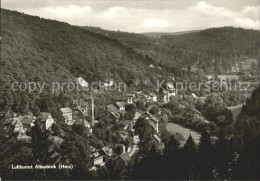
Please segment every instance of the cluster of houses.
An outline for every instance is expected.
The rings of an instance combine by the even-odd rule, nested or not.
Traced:
[[[73,100],[72,106],[70,107],[61,108],[60,111],[61,111],[65,121],[65,123],[71,126],[74,124],[80,123],[89,128],[91,134],[92,132],[92,126],[97,122],[95,119],[95,112],[94,110],[95,108],[93,96],[89,95],[82,98],[78,98]],[[91,157],[93,161],[93,166],[92,164],[91,170],[97,169],[97,167],[104,166],[107,161],[111,158],[118,157],[123,163],[127,164],[130,159],[125,158],[130,158],[129,154],[132,151],[127,152],[124,144],[116,145],[115,144],[115,148],[103,147],[102,149],[98,149],[91,146]],[[119,116],[126,113],[125,109],[125,105],[129,103],[126,95],[126,99],[118,101],[115,104],[106,106],[106,109],[108,113],[107,118],[111,118],[117,120],[121,117]],[[132,121],[128,120],[124,120],[124,125],[125,125],[123,129],[120,133],[120,137],[124,140],[129,136],[129,133],[125,130],[129,129],[133,129]],[[119,155],[113,153],[113,149],[115,149],[119,146],[122,147],[123,152]],[[136,145],[138,142],[138,138],[135,137]]]
[[[11,111],[8,111],[6,115],[7,119],[5,120],[10,123],[14,128],[14,132],[17,133],[18,133],[18,139],[30,139],[30,137],[25,133],[30,133],[31,131],[31,129],[34,125],[36,120],[40,121],[42,123],[43,127],[43,129],[48,130],[50,130],[51,127],[54,122],[54,120],[50,113],[46,112],[42,112],[37,116],[33,116],[32,114],[24,115],[19,115],[19,116]]]
[[[159,124],[159,119],[152,115],[148,111],[142,114],[137,112],[134,114],[139,114],[134,119],[130,120],[121,119],[123,124],[124,124],[124,128],[120,132],[120,136],[124,142],[127,138],[132,137],[133,143],[129,146],[123,142],[119,144],[114,145],[114,148],[104,147],[101,149],[91,147],[91,157],[93,160],[93,167],[90,169],[95,169],[99,166],[103,166],[109,158],[114,157],[118,158],[124,164],[128,164],[131,158],[138,148],[138,144],[140,140],[138,135],[135,135],[133,127],[137,119],[141,116],[145,116],[145,119],[149,120],[149,123],[156,133],[153,136],[155,143],[163,150],[164,145],[161,141],[160,137]],[[85,95],[84,98],[79,98],[74,99],[72,105],[68,107],[61,108],[60,110],[64,118],[65,123],[70,126],[80,123],[89,129],[92,134],[92,126],[97,122],[95,119],[95,111],[94,98],[90,95]],[[143,100],[145,104],[146,103],[157,102],[166,103],[170,101],[170,96],[174,96],[176,95],[174,87],[172,84],[167,84],[169,91],[164,91],[160,94],[156,93],[145,94],[141,92],[136,92],[132,94],[126,94],[124,98],[115,102],[116,103],[106,106],[107,113],[107,118],[111,118],[117,121],[119,120],[120,116],[126,114],[126,105],[135,103],[139,100]],[[35,116],[31,114],[20,116],[14,114],[8,117],[10,122],[14,127],[14,132],[18,132],[18,139],[31,139],[26,132],[30,132],[32,127],[34,126],[36,120],[41,122],[45,130],[51,130],[51,126],[55,122],[51,114],[47,112],[41,112],[39,115]],[[88,83],[81,78],[79,78],[78,81],[81,86],[88,86]],[[121,150],[120,153],[114,153],[113,150],[117,150]],[[60,145],[62,141],[58,140]],[[55,139],[53,137],[49,139]]]
[[[103,147],[102,149],[98,149],[91,146],[90,148],[91,156],[90,154],[92,161],[93,159],[93,166],[89,169],[94,170],[96,170],[98,166],[100,167],[105,165],[106,161],[110,159],[111,158],[113,154],[113,150],[111,148],[107,147]]]
[[[157,117],[153,115],[149,112],[150,108],[148,108],[146,112],[145,112],[140,116],[142,117],[146,120],[147,120],[149,124],[153,129],[154,130],[153,139],[154,144],[156,145],[159,151],[162,151],[164,148],[164,144],[161,140],[160,136],[161,132],[160,134],[159,122],[160,122],[159,118],[157,118]],[[150,107],[152,107],[151,105]]]
[[[240,71],[241,72],[250,72],[258,67],[257,66],[258,63],[256,59],[250,58],[248,56],[242,55],[239,59],[239,65],[238,63]]]
[[[177,94],[174,86],[172,82],[170,82],[166,84],[167,88],[168,89],[161,92],[153,93],[153,92],[146,94],[141,91],[139,92],[136,91],[135,93],[125,95],[125,98],[118,100],[115,104],[111,104],[106,106],[106,111],[107,109],[108,113],[107,117],[114,120],[119,120],[120,116],[124,116],[125,112],[126,114],[125,107],[128,104],[133,104],[140,100],[144,102],[145,103],[151,103],[155,102],[162,103],[167,103],[170,101],[170,97],[172,96],[176,96],[176,94]]]
[[[240,75],[215,75],[217,76],[211,75],[206,75],[207,81],[216,81],[213,79],[217,79],[221,82],[225,82],[238,81],[240,79]]]
[[[142,93],[142,91],[138,92],[135,92],[135,94],[128,94],[126,95],[127,99],[127,103],[130,104],[139,100],[143,100],[145,102],[150,102],[148,103],[157,102],[166,103],[170,101],[170,97],[172,96],[176,96],[177,94],[176,90],[172,82],[168,82],[166,85],[166,89],[160,92],[152,93],[154,92],[152,92],[148,94]]]
[[[92,132],[91,128],[91,124],[95,124],[94,115],[95,114],[94,109],[94,100],[92,96],[90,95],[89,95],[82,98],[78,98],[73,100],[73,103],[71,107],[67,107],[63,108],[60,109],[65,120],[65,123],[71,126],[76,123],[80,123],[84,124],[85,127],[89,128],[90,132]],[[90,120],[87,119],[89,118]]]

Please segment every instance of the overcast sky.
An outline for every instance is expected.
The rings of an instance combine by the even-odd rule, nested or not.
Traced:
[[[25,14],[35,15],[49,19],[53,19],[66,22],[74,25],[91,26],[99,27],[110,30],[117,30],[140,33],[143,32],[173,32],[204,29],[212,27],[230,26],[247,28],[260,30],[260,25],[259,21],[260,17],[260,0],[112,0],[114,1],[108,0],[2,0],[2,8],[27,13]]]

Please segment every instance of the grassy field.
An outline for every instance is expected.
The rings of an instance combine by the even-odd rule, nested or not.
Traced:
[[[192,136],[196,144],[198,144],[199,143],[200,135],[201,137],[200,133],[197,132],[181,126],[177,124],[173,123],[168,123],[166,127],[167,131],[172,134],[175,135],[177,133],[181,134],[184,138],[186,140],[181,140],[180,142],[181,146],[184,144],[189,136],[190,135]]]

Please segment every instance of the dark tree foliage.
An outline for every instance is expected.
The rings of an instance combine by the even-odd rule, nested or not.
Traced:
[[[214,165],[214,161],[213,146],[210,137],[210,135],[206,132],[201,135],[200,142],[198,148],[197,166],[199,170],[198,177],[201,179],[209,179],[213,177],[212,173],[213,171]]]
[[[187,140],[182,149],[183,165],[184,165],[183,170],[184,174],[183,175],[185,180],[192,179],[194,179],[195,176],[194,175],[196,163],[195,161],[197,149],[196,145],[191,135],[190,135]]]
[[[68,24],[1,9],[1,26],[2,30],[1,51],[0,98],[0,166],[0,175],[4,180],[31,179],[71,179],[75,180],[98,179],[142,179],[151,180],[155,179],[180,180],[196,179],[200,180],[219,179],[260,179],[259,171],[260,137],[260,103],[259,88],[253,92],[252,97],[248,99],[234,126],[234,134],[229,142],[221,132],[214,145],[208,133],[203,133],[197,149],[191,135],[182,148],[173,135],[169,138],[162,133],[164,137],[165,147],[164,151],[158,150],[158,143],[153,140],[154,131],[146,120],[142,117],[137,120],[134,128],[141,139],[140,150],[135,156],[134,162],[126,166],[119,158],[114,158],[108,161],[104,167],[90,173],[90,168],[92,164],[90,157],[90,145],[99,148],[117,143],[122,143],[119,132],[123,126],[117,123],[111,124],[106,120],[102,106],[113,103],[121,93],[111,91],[106,94],[95,95],[95,101],[99,122],[93,128],[93,134],[89,135],[88,130],[80,124],[70,127],[64,124],[64,119],[59,109],[70,105],[72,99],[77,93],[67,91],[53,95],[50,85],[53,82],[63,82],[74,81],[75,77],[81,76],[89,82],[98,81],[104,81],[111,78],[117,81],[124,81],[130,89],[135,79],[156,81],[159,77],[175,76],[195,81],[201,80],[199,75],[197,80],[191,72],[192,65],[196,63],[206,72],[207,67],[215,67],[221,59],[223,64],[219,71],[228,70],[234,64],[233,60],[240,55],[246,55],[259,60],[260,54],[259,40],[260,36],[258,31],[227,27],[223,28],[215,28],[185,35],[175,36],[170,35],[162,36],[158,39],[159,45],[155,45],[155,40],[146,36],[121,32],[109,32],[99,29],[74,27]],[[54,117],[57,124],[52,126],[52,132],[43,130],[43,126],[40,122],[36,122],[31,134],[32,141],[17,140],[17,134],[13,133],[13,126],[4,123],[4,114],[9,110],[23,114],[27,114],[31,112],[35,115],[42,111],[49,112]],[[232,121],[232,113],[224,107],[244,103],[244,96],[235,92],[218,96],[212,95],[206,100],[206,104],[197,106],[208,120],[215,123],[220,127],[224,127]],[[176,114],[182,115],[180,122],[192,122],[195,114],[199,115],[198,111],[188,97],[184,96],[184,101],[175,98],[163,107],[171,112],[168,115],[171,120],[177,119]],[[58,162],[76,166],[71,170],[47,170],[31,171],[10,169],[10,165],[15,164],[29,165],[42,164],[54,164]],[[12,91],[12,82],[27,82],[31,81],[49,84],[40,95],[37,91],[30,94],[26,91]],[[135,105],[127,105],[125,118],[133,119],[136,109]],[[49,137],[61,137],[63,141],[59,148],[53,148]],[[155,85],[144,87],[146,92],[151,92]],[[144,109],[142,102],[137,102],[137,109]],[[125,140],[128,147],[133,140]],[[179,105],[184,105],[185,109],[180,109]],[[181,70],[187,67],[188,73]],[[153,64],[154,68],[149,68],[149,64]],[[151,112],[157,115],[157,109]]]

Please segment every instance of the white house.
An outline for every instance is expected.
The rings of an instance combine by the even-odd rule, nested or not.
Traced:
[[[120,111],[125,111],[125,102],[121,101],[117,101],[115,107],[116,105],[116,108]]]
[[[153,93],[150,93],[150,101],[153,102],[157,102],[158,101],[157,97],[158,96]]]
[[[78,77],[77,80],[78,84],[82,87],[88,87],[89,85],[90,84],[81,77]]]
[[[170,91],[175,91],[175,88],[172,82],[168,82],[167,85],[167,89]]]
[[[133,98],[136,96],[133,94],[126,94],[127,99],[127,103],[130,104],[134,103],[133,102]]]
[[[24,127],[23,129],[23,124],[21,122],[19,118],[13,118],[13,120],[11,124],[14,126],[14,132],[25,132]]]
[[[166,103],[170,101],[169,91],[163,91],[164,95],[163,100],[164,103]]]
[[[104,82],[104,86],[105,88],[112,87],[114,85],[114,81],[112,79],[108,80],[110,79],[106,80],[105,84]]]
[[[103,156],[100,155],[94,158],[94,166],[98,165],[101,166],[104,164],[103,160]]]
[[[46,130],[49,130],[54,122],[54,120],[51,115],[50,113],[45,112],[41,112],[39,116],[38,115],[38,119],[42,122],[46,124],[45,125]]]
[[[62,108],[60,109],[62,113],[64,118],[65,118],[65,123],[69,125],[73,125],[75,122],[74,120],[73,122],[72,111],[69,107],[65,107],[67,108]]]
[[[113,153],[112,149],[108,147],[103,147],[101,150],[104,152],[102,153],[106,153],[104,154],[111,157]]]

